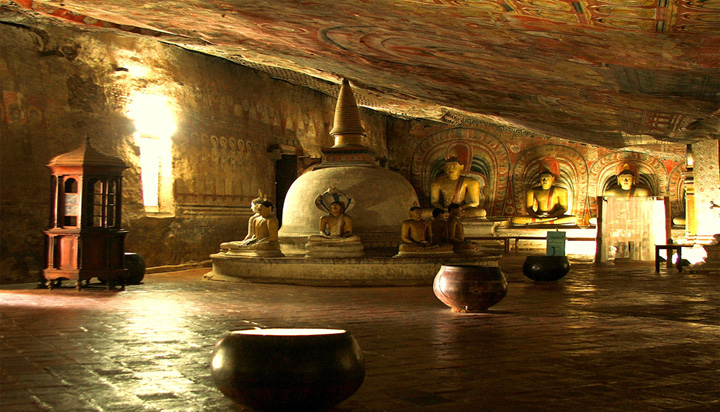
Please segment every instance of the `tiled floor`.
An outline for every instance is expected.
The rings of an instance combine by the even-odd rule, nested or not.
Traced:
[[[317,326],[349,329],[365,352],[367,375],[359,391],[334,409],[338,411],[684,411],[720,411],[720,277],[670,272],[655,274],[650,266],[598,267],[588,263],[575,263],[568,277],[554,284],[535,284],[519,272],[524,256],[509,254],[500,262],[510,283],[507,297],[485,314],[455,314],[437,300],[430,287],[338,288],[216,282],[203,280],[204,269],[147,275],[143,285],[129,286],[125,292],[89,289],[78,292],[71,288],[51,290],[3,288],[0,292],[0,411],[244,411],[214,388],[209,371],[209,358],[213,345],[225,331],[254,322],[269,326]]]

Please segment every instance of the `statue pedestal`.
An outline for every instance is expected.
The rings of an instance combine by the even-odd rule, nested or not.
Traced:
[[[339,241],[335,242],[331,241],[319,241],[315,242],[309,242],[305,244],[306,253],[306,257],[335,258],[345,258],[362,257],[364,254],[364,247],[362,243],[358,242],[345,242]]]
[[[398,229],[391,232],[388,231],[384,232],[373,233],[358,231],[354,231],[354,234],[361,238],[361,242],[364,249],[364,255],[370,255],[391,256],[396,253],[400,239]],[[305,256],[308,251],[305,246],[306,246],[309,235],[295,235],[291,236],[280,236],[279,242],[282,253],[286,256]],[[316,234],[317,232],[311,233]]]
[[[512,249],[527,251],[546,251],[546,238],[549,231],[558,231],[565,232],[567,239],[566,254],[571,255],[594,256],[596,243],[597,232],[596,228],[580,228],[576,226],[547,225],[519,228],[517,227],[497,228],[494,233],[494,237],[510,242],[508,246]]]
[[[433,257],[454,256],[454,251],[451,244],[445,244],[437,246],[430,246],[426,248],[418,248],[417,245],[405,244],[400,244],[396,257]]]
[[[469,257],[474,256],[479,256],[485,254],[484,251],[488,251],[480,246],[476,242],[466,241],[467,242],[458,243],[454,244],[453,250],[456,255]]]
[[[474,257],[461,257],[451,253],[447,256],[395,257],[329,258],[296,257],[264,258],[249,258],[219,253],[211,255],[212,263],[212,271],[206,274],[205,278],[214,280],[229,281],[334,286],[398,286],[431,285],[442,264],[487,266],[498,267],[501,255],[485,255]]]
[[[280,249],[279,242],[271,242],[263,244],[238,247],[231,242],[227,251],[225,254],[229,256],[248,257],[282,257],[284,256]],[[222,244],[221,249],[222,251]]]
[[[464,218],[461,220],[465,237],[473,238],[474,237],[484,237],[493,236],[496,229],[504,223],[503,221],[494,221],[483,218]]]

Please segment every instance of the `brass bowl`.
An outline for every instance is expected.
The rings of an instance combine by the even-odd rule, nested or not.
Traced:
[[[502,300],[506,296],[508,288],[507,280],[498,266],[452,265],[442,265],[433,281],[433,290],[437,298],[451,308],[453,312],[478,312],[485,311]]]

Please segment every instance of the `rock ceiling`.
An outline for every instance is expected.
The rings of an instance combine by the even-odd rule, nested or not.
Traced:
[[[451,123],[490,121],[547,135],[614,148],[645,145],[654,146],[720,138],[720,0],[324,0],[92,0],[14,0],[12,9],[40,18],[52,18],[93,29],[123,31],[217,56],[267,72],[272,76],[335,96],[342,77],[350,79],[361,105],[404,117],[419,117]]]

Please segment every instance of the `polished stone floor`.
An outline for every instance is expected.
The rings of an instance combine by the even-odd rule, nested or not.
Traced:
[[[202,279],[203,269],[147,275],[143,283],[121,292],[91,288],[79,292],[69,287],[49,291],[20,286],[0,288],[0,412],[62,411],[244,411],[214,388],[209,371],[209,357],[214,344],[227,329],[246,327],[249,322],[282,327],[326,327],[350,329],[364,350],[367,372],[364,384],[354,395],[333,409],[337,411],[582,411],[678,411],[689,412],[720,411],[720,278],[716,275],[698,275],[664,270],[656,275],[651,266],[599,266],[575,261],[568,277],[552,284],[537,284],[524,277],[520,270],[524,255],[506,254],[500,263],[510,283],[507,297],[485,314],[455,314],[436,299],[430,287],[339,288],[216,282]]]

